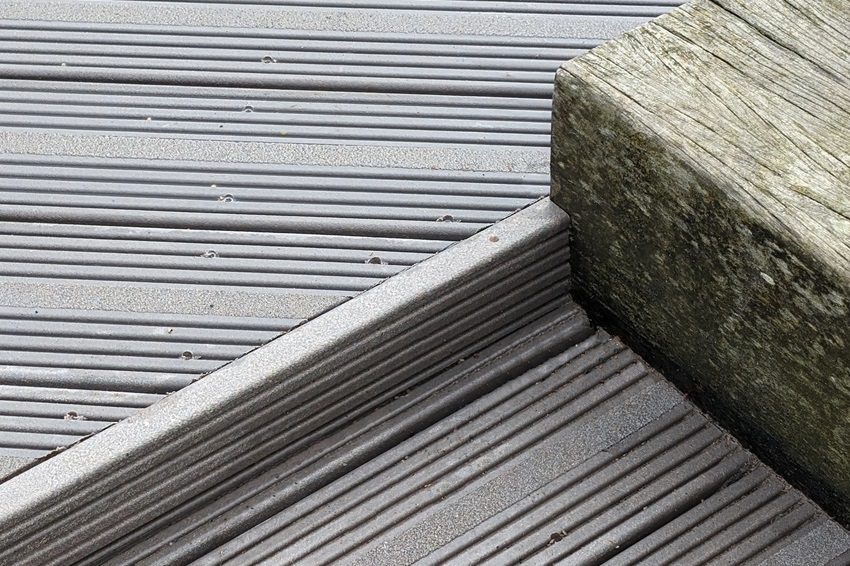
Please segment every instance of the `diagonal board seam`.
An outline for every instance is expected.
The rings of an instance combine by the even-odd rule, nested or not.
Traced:
[[[291,327],[275,335],[270,342],[299,327],[305,323],[310,319],[302,319],[293,322]],[[59,448],[41,458],[32,461],[28,467],[35,465],[47,458],[51,457],[68,448],[74,444],[68,446]],[[193,379],[193,382],[200,380],[213,373],[218,371],[231,362],[227,362],[219,367],[204,373]],[[255,350],[266,344],[262,344],[253,348],[241,355],[236,357],[234,361],[242,357],[249,355]],[[81,442],[91,437],[92,433],[81,437],[77,442]],[[17,471],[14,475],[23,472],[26,467]],[[344,302],[351,299],[348,297],[343,297],[342,300]],[[332,308],[339,305],[333,305],[329,308]],[[407,266],[405,270],[409,268],[413,266]],[[110,427],[116,423],[110,423]]]
[[[373,360],[367,352],[370,345],[378,347],[406,329],[397,326],[415,327],[448,301],[448,306],[468,298],[452,296],[452,290],[473,282],[471,309],[480,308],[474,304],[476,296],[489,291],[494,294],[485,304],[499,300],[504,290],[491,278],[519,272],[539,255],[525,253],[560,233],[565,235],[566,216],[545,199],[486,230],[401,273],[378,286],[222,368],[151,407],[0,485],[0,522],[10,542],[0,561],[5,563],[25,549],[33,553],[33,558],[46,561],[80,551],[94,534],[90,533],[83,540],[79,521],[71,533],[63,522],[68,514],[81,513],[94,522],[100,502],[92,503],[100,495],[152,471],[146,486],[131,486],[129,494],[116,493],[110,511],[122,497],[132,499],[142,493],[142,502],[153,506],[158,496],[156,485],[172,473],[162,465],[169,450],[178,452],[198,445],[207,453],[214,453],[226,439],[220,433],[229,424],[220,417],[240,413],[248,424],[262,426],[264,422],[252,423],[250,416],[265,405],[284,410],[273,402],[298,396],[299,388],[315,386],[309,378],[323,376],[328,372],[327,361],[340,345],[350,354],[346,345],[360,346],[368,370]],[[164,446],[151,458],[146,458],[156,445]],[[566,240],[553,242],[566,249]]]

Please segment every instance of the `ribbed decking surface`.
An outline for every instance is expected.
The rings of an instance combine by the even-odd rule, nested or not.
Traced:
[[[455,144],[549,147],[549,101],[545,99],[489,96],[471,99],[465,96],[361,92],[344,94],[317,90],[260,91],[244,88],[129,85],[51,81],[9,80],[0,94],[2,112],[0,122],[4,127],[98,131],[171,137],[206,136],[218,139],[242,139],[314,143],[400,144],[408,145]],[[368,49],[359,43],[328,42],[328,52],[318,53],[332,65],[337,56],[332,49]],[[236,69],[257,63],[259,70],[277,71],[276,65],[259,63],[265,51],[250,54],[251,60],[226,62]],[[467,46],[466,51],[485,54],[511,53],[511,49],[494,45]],[[439,51],[439,45],[398,45],[398,51]],[[516,49],[518,56],[533,57],[544,48],[532,46]],[[548,71],[558,66],[555,57],[535,63]],[[577,54],[598,42],[585,41],[576,43]],[[188,37],[198,44],[221,42],[222,38],[207,38],[207,42]],[[460,64],[452,71],[465,73],[473,68]],[[308,66],[320,65],[295,52]],[[388,55],[377,52],[375,61],[384,61]],[[176,50],[171,46],[160,47],[164,54]],[[571,51],[550,47],[553,54]],[[209,62],[193,61],[191,69]],[[425,54],[412,57],[424,64]],[[462,46],[449,46],[448,51],[458,51]],[[293,54],[275,53],[291,60]],[[101,46],[93,43],[88,49],[98,50]],[[149,42],[157,36],[141,35]],[[476,58],[466,65],[480,64]],[[263,40],[258,43],[265,45],[273,42]],[[305,41],[291,41],[297,45]]]
[[[593,332],[580,310],[570,303],[538,318],[519,331],[295,456],[259,463],[250,480],[232,478],[210,492],[87,559],[84,563],[133,564],[479,564],[551,563],[624,565],[637,564],[825,564],[850,547],[850,535],[720,430],[621,343],[602,332]]]
[[[412,10],[423,10],[489,12],[518,12],[526,14],[608,15],[635,16],[658,16],[672,7],[681,4],[681,0],[543,0],[532,1],[512,0],[214,0],[210,2],[203,0],[182,0],[186,2],[199,2],[219,4],[291,6],[298,7],[371,8]],[[168,0],[132,0],[142,2],[164,2]]]
[[[146,533],[149,522],[165,523],[173,512],[197,505],[234,482],[239,483],[253,476],[263,465],[307,451],[310,446],[405,393],[563,304],[567,299],[569,279],[567,217],[545,199],[393,277],[133,415],[0,484],[0,532],[4,533],[0,564],[18,564],[22,555],[34,564],[66,564],[97,553],[128,535]]]
[[[678,2],[482,2],[478,0],[261,2],[4,2],[0,7],[0,401],[0,454],[11,468],[97,431],[293,327],[489,225],[547,193],[550,104],[553,74],[560,63],[671,7]]]
[[[620,342],[595,329],[569,297],[567,218],[546,200],[527,206],[548,192],[550,96],[558,64],[680,3],[676,1],[284,0],[36,2],[0,3],[0,439],[0,498],[0,564],[443,563],[687,563],[840,564],[850,547],[850,535],[725,435]],[[102,432],[16,476],[14,469],[98,430]]]
[[[0,309],[3,331],[0,340],[0,442],[5,448],[0,453],[21,458],[33,458],[95,432],[148,406],[164,396],[187,385],[200,374],[208,372],[277,336],[288,325],[284,319],[174,315],[89,310],[4,308]]]

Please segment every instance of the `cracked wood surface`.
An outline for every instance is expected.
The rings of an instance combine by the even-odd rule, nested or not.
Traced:
[[[744,431],[763,453],[788,462],[792,472],[820,494],[820,501],[850,521],[850,305],[850,5],[844,0],[696,0],[563,66],[557,75],[553,124],[553,199],[571,213],[574,228],[573,265],[577,285],[690,375],[712,410],[727,417],[735,430]]]

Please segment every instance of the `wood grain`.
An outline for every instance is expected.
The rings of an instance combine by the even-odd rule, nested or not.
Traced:
[[[850,4],[842,0],[696,0],[562,66],[557,75],[553,127],[553,199],[570,213],[574,224],[573,265],[577,285],[613,312],[690,375],[707,398],[741,430],[751,430],[765,450],[787,459],[822,492],[821,501],[850,519],[850,221]]]

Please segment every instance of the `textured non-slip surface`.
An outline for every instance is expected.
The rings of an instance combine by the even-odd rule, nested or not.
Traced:
[[[601,331],[593,332],[579,308],[564,303],[516,332],[297,455],[257,464],[250,479],[228,480],[214,491],[87,559],[84,563],[133,564],[338,564],[548,563],[628,565],[633,564],[826,564],[850,548],[850,535],[709,421],[621,343]]]
[[[457,562],[686,563],[842,564],[850,546],[850,536],[696,411],[678,392],[619,342],[593,327],[569,297],[567,216],[542,197],[548,190],[548,126],[553,72],[559,63],[678,4],[669,0],[585,1],[369,0],[75,1],[0,2],[0,475],[13,474],[0,485],[0,564],[363,563]],[[100,431],[15,476],[33,458]]]
[[[311,32],[390,33],[442,35],[491,36],[501,38],[584,38],[607,39],[634,27],[680,3],[664,1],[649,9],[635,2],[618,0],[592,3],[580,2],[510,2],[511,10],[505,10],[506,2],[455,2],[443,0],[389,4],[382,2],[325,2],[315,5],[309,2],[289,3],[243,2],[218,3],[196,2],[138,2],[114,0],[96,1],[8,0],[0,6],[0,17],[17,20],[101,23],[126,26],[133,25],[188,26],[223,28],[249,28],[249,36],[268,29]],[[547,3],[549,10],[539,9]],[[474,10],[475,6],[491,8]]]
[[[514,212],[547,193],[551,84],[557,65],[670,8],[675,2],[590,2],[370,1],[270,2],[0,2],[0,337],[0,458],[9,469],[100,430],[280,334]]]
[[[222,543],[264,520],[314,490],[323,486],[417,432],[541,362],[551,355],[589,336],[591,330],[583,313],[561,295],[548,302],[527,318],[524,327],[429,380],[398,395],[385,405],[334,434],[293,455],[282,455],[259,463],[238,477],[229,478],[206,493],[173,510],[165,516],[127,535],[85,562],[93,563],[108,559],[113,564],[144,560],[149,563],[177,563],[200,557]]]
[[[569,274],[566,214],[544,199],[401,273],[172,394],[0,484],[0,524],[4,545],[0,547],[0,564],[19,564],[22,556],[34,564],[66,564],[98,552],[168,514],[212,493],[225,481],[250,477],[257,463],[289,457],[356,420],[541,316],[567,297]]]

